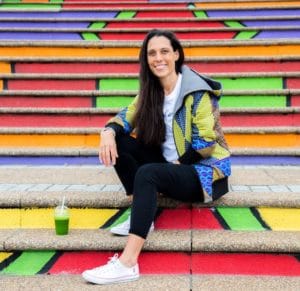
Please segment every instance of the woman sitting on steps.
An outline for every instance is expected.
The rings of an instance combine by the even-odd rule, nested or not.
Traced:
[[[154,227],[153,223],[157,208],[157,193],[162,193],[167,197],[186,202],[209,202],[218,198],[228,192],[228,177],[231,173],[230,154],[220,125],[218,101],[221,93],[221,84],[201,75],[184,65],[184,52],[180,43],[172,32],[161,30],[153,30],[148,33],[143,42],[140,54],[140,85],[139,94],[128,107],[124,109],[108,122],[105,128],[101,133],[101,139],[99,157],[106,166],[113,165],[128,195],[132,195],[132,204],[131,215],[124,223],[111,229],[114,234],[128,235],[127,243],[120,257],[116,255],[105,265],[91,270],[87,270],[82,274],[84,279],[95,284],[105,284],[135,280],[139,278],[138,258],[148,234]]]

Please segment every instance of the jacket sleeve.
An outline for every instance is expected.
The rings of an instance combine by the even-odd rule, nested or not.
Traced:
[[[194,102],[192,112],[192,141],[191,139],[192,148],[200,154],[202,158],[207,158],[211,156],[213,152],[216,145],[216,141],[217,137],[214,129],[215,125],[215,120],[213,112],[214,101],[208,92],[203,91],[194,93]]]
[[[117,115],[110,119],[108,121],[105,126],[106,127],[111,127],[116,130],[117,130],[117,133],[121,133],[122,130],[124,134],[125,133],[129,133],[128,134],[132,132],[134,128],[133,122],[136,110],[136,105],[138,97],[137,95],[132,102],[125,108],[120,111]]]

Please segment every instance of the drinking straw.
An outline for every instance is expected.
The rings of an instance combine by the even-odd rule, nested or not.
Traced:
[[[65,196],[63,196],[61,207],[61,212],[63,212],[65,201]]]

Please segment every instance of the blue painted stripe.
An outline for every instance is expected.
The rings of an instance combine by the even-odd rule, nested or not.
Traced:
[[[42,157],[12,157],[0,156],[0,165],[63,165],[99,165],[99,160],[97,156],[77,157],[56,157],[52,156]],[[233,165],[295,165],[300,166],[300,157],[288,156],[232,156],[231,159]]]

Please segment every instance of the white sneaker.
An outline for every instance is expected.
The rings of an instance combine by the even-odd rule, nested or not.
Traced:
[[[116,254],[110,258],[109,262],[105,265],[89,270],[87,270],[82,273],[82,277],[87,281],[96,284],[109,284],[113,283],[133,281],[139,279],[139,268],[138,264],[132,267],[127,267],[122,264],[118,258],[118,254]]]
[[[128,236],[130,227],[130,215],[129,215],[126,221],[123,222],[115,226],[110,229],[110,232],[117,235]],[[154,230],[154,223],[152,222],[149,232],[150,232]]]

